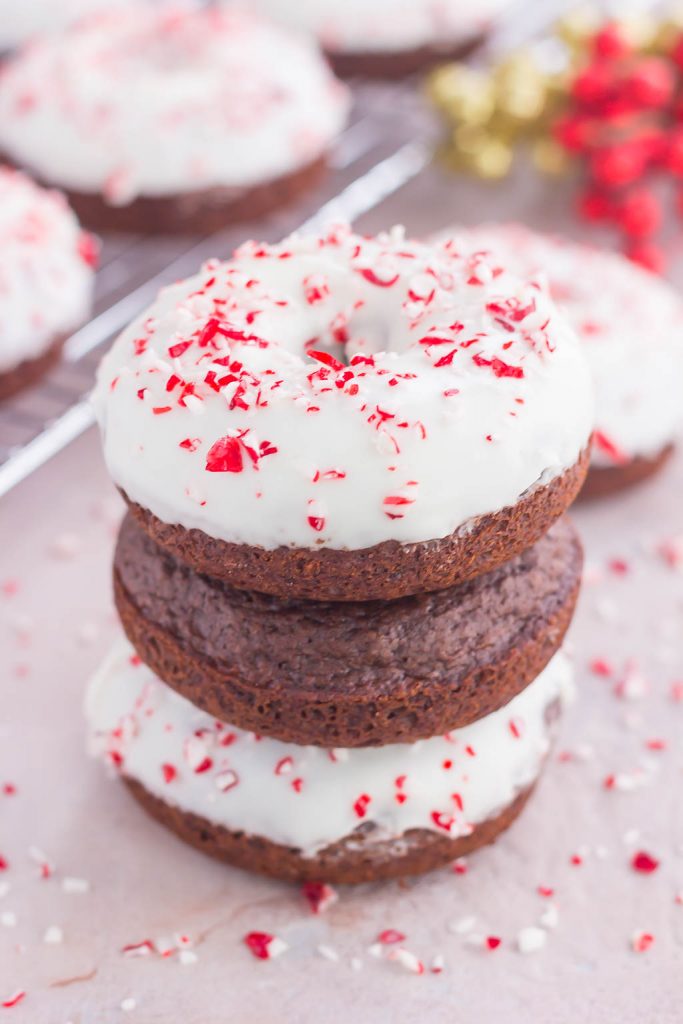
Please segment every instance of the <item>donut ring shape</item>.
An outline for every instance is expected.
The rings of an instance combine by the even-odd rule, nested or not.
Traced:
[[[100,367],[94,399],[110,474],[132,504],[162,526],[197,533],[219,544],[249,546],[268,553],[276,550],[358,552],[389,542],[405,546],[432,542],[469,529],[476,518],[501,512],[544,487],[555,487],[575,470],[590,439],[593,412],[590,379],[577,339],[538,281],[517,279],[484,252],[462,256],[450,244],[426,245],[406,240],[400,230],[366,240],[342,226],[320,237],[291,238],[274,247],[249,242],[227,262],[210,261],[196,276],[165,290],[154,304],[120,336]],[[571,487],[558,503],[563,508],[571,498]],[[161,544],[174,545],[152,529]]]

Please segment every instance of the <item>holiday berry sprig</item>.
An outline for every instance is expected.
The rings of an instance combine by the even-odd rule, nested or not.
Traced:
[[[548,46],[510,57],[490,73],[474,72],[456,64],[438,70],[429,81],[430,95],[451,126],[446,152],[450,165],[489,177],[503,177],[511,166],[515,142],[530,139],[534,161],[540,170],[555,173],[572,167],[580,182],[577,207],[583,219],[612,226],[620,235],[627,255],[656,272],[663,269],[664,257],[655,240],[664,220],[663,194],[673,186],[679,208],[683,213],[683,24],[670,19],[659,23],[602,21],[584,15],[571,17],[559,24],[550,50],[558,70],[543,71]],[[485,82],[494,99],[476,125],[472,123],[472,110],[484,108],[467,102],[467,92]],[[508,115],[511,76],[517,97],[527,97],[514,120]]]

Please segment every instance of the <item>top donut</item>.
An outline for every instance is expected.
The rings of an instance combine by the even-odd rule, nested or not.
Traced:
[[[493,567],[535,541],[572,498],[582,479],[581,461],[592,430],[593,408],[589,375],[577,339],[539,282],[517,278],[484,252],[462,257],[451,243],[426,245],[405,239],[401,230],[366,239],[341,226],[320,237],[293,237],[276,246],[248,242],[227,262],[210,261],[196,276],[165,289],[154,304],[120,336],[100,367],[94,399],[109,470],[154,538],[206,573],[230,579],[233,585],[306,597],[367,598],[438,589]]]
[[[314,41],[244,12],[165,5],[119,9],[81,21],[62,34],[41,37],[8,62],[0,79],[0,148],[6,158],[31,170],[42,180],[64,189],[89,220],[94,204],[85,205],[84,198],[95,197],[117,211],[118,218],[138,200],[167,202],[156,210],[172,214],[192,197],[211,199],[214,221],[217,209],[254,188],[277,183],[321,160],[345,121],[348,104],[347,90],[333,77]],[[147,217],[149,231],[165,228]],[[186,228],[198,228],[188,214]]]

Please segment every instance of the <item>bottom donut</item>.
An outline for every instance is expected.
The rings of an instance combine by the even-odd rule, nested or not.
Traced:
[[[560,652],[534,681],[503,708],[451,733],[410,744],[331,750],[287,744],[233,728],[200,711],[153,676],[127,643],[119,643],[91,682],[86,703],[91,752],[113,766],[145,809],[184,841],[225,862],[279,879],[357,883],[417,874],[439,867],[496,839],[519,815],[540,773],[551,744],[558,713],[572,684],[570,664]]]

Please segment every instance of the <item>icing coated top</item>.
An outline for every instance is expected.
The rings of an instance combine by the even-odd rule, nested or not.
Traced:
[[[91,303],[97,247],[93,239],[81,230],[75,216],[61,195],[40,188],[19,172],[0,167],[0,373],[13,369],[24,361],[37,358],[61,335],[70,331],[87,319]]]
[[[166,522],[195,527],[218,539],[270,548],[282,545],[360,549],[391,539],[410,543],[448,536],[474,517],[513,505],[524,492],[559,475],[574,464],[590,438],[593,415],[590,379],[577,339],[542,287],[507,274],[500,264],[481,254],[464,258],[450,245],[425,245],[406,240],[401,230],[367,240],[340,226],[322,237],[293,237],[274,247],[248,242],[227,263],[210,262],[196,276],[164,290],[154,304],[120,336],[100,367],[94,398],[110,474],[130,497]]]
[[[112,205],[125,205],[138,196],[168,196],[218,187],[244,188],[289,174],[323,155],[344,124],[348,105],[347,91],[333,76],[313,41],[243,12],[166,6],[118,9],[78,23],[62,35],[43,37],[26,48],[6,66],[0,79],[0,148],[15,161],[33,170],[40,178],[78,192],[101,192]]]
[[[324,47],[331,52],[366,52],[412,50],[422,46],[451,47],[460,42],[468,41],[487,29],[494,18],[511,5],[511,0],[479,0],[475,3],[465,3],[461,0],[371,0],[346,0],[342,3],[337,0],[255,0],[255,6],[275,19],[317,35]]]
[[[460,730],[416,743],[370,748],[326,750],[283,743],[244,732],[216,721],[156,679],[125,641],[118,644],[90,684],[86,705],[91,752],[113,764],[123,775],[139,781],[147,791],[169,803],[221,826],[296,847],[310,857],[327,845],[351,834],[361,823],[374,823],[373,839],[397,838],[410,829],[428,829],[457,837],[507,807],[518,794],[536,780],[550,745],[551,732],[545,715],[550,705],[572,690],[571,668],[562,653],[556,655],[539,677],[505,707]]]
[[[501,258],[524,274],[544,271],[553,296],[581,338],[595,382],[596,416],[592,463],[601,466],[620,465],[637,456],[654,457],[679,434],[683,418],[683,301],[669,284],[620,255],[532,231],[520,225],[490,225],[454,232],[458,245],[495,250]]]

